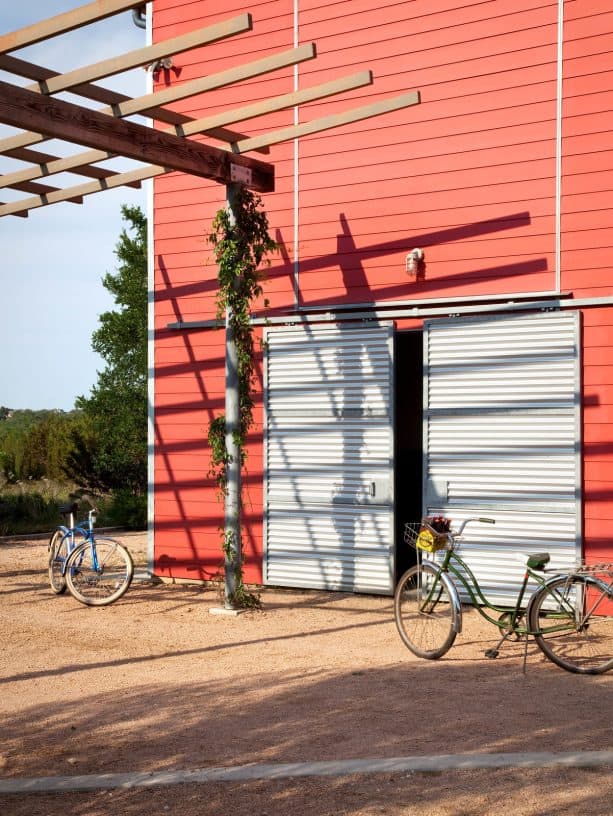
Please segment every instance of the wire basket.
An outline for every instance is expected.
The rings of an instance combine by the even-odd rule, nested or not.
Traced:
[[[447,533],[440,533],[430,526],[427,522],[422,521],[417,523],[409,522],[405,523],[404,530],[404,541],[415,549],[431,553],[444,549],[449,545],[449,537]]]

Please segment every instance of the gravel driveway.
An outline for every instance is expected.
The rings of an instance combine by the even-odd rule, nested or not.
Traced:
[[[264,610],[231,617],[209,614],[220,603],[217,589],[136,581],[122,600],[107,608],[86,608],[67,595],[53,596],[46,580],[46,541],[0,542],[2,652],[0,659],[0,777],[13,778],[128,772],[176,771],[248,764],[385,758],[460,753],[562,752],[612,750],[613,673],[593,678],[569,674],[547,662],[530,643],[526,675],[522,673],[523,646],[511,643],[496,661],[482,655],[497,633],[471,613],[453,649],[440,662],[419,661],[404,648],[394,628],[391,598],[333,593],[264,590]],[[127,814],[176,814],[180,816],[225,816],[419,814],[498,814],[503,809],[506,816],[610,814],[613,789],[611,767],[476,770],[429,773],[402,772],[230,782],[189,783],[124,790],[0,796],[0,812],[5,816]],[[123,537],[139,565],[144,564],[145,535]]]

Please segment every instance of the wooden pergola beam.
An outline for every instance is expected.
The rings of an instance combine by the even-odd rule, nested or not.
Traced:
[[[137,49],[119,56],[107,59],[48,79],[31,86],[27,89],[47,94],[70,90],[80,85],[111,76],[155,61],[179,53],[184,53],[199,47],[217,42],[253,29],[251,14],[243,14],[214,25],[199,29],[145,48]]]
[[[54,192],[68,192],[65,190],[52,186],[35,182],[26,182],[15,186],[14,189],[39,196],[43,198]],[[83,202],[83,196],[70,193],[65,199],[69,203],[82,204]]]
[[[278,130],[270,133],[246,139],[233,146],[233,150],[240,154],[264,145],[269,146],[311,134],[318,133],[357,121],[361,121],[420,103],[420,91],[414,91],[400,96],[387,99],[341,113],[328,116],[295,126]]]
[[[371,71],[366,70],[313,87],[267,99],[238,108],[222,112],[209,117],[191,121],[177,129],[181,134],[186,136],[201,132],[207,132],[209,128],[249,120],[310,102],[321,100],[334,95],[367,86],[373,84],[373,75]]]
[[[153,107],[177,101],[197,94],[216,89],[309,60],[316,58],[316,47],[311,43],[211,75],[140,97],[102,109],[98,113],[122,117],[150,112]],[[45,140],[45,134],[27,129],[27,125],[16,125],[26,129],[26,132],[0,140],[0,153],[19,147],[25,147]]]
[[[13,213],[13,214],[19,217],[27,218],[29,214],[28,210],[23,210]],[[0,212],[2,211],[3,207],[7,206],[2,202],[0,202]]]
[[[0,53],[4,53],[30,45],[34,44],[50,37],[65,33],[80,27],[106,18],[123,11],[136,8],[144,5],[143,0],[97,0],[88,4],[33,24],[10,33],[0,36]]]
[[[0,54],[0,69],[37,82],[44,82],[60,75],[59,73],[43,67],[6,54]],[[85,83],[71,87],[71,93],[99,102],[110,107],[128,101],[132,98],[124,94],[89,83]],[[160,107],[148,108],[148,115],[156,120],[173,125],[179,125],[193,121],[189,116]],[[242,134],[223,128],[213,128],[205,134],[226,143],[234,143],[246,137]],[[270,148],[264,147],[255,151],[264,154],[270,154]],[[11,150],[2,150],[0,140],[0,152],[10,155]]]
[[[17,160],[37,165],[48,165],[56,161],[60,161],[60,158],[52,154],[37,151],[27,148],[16,148],[16,150],[8,151],[4,154]],[[119,174],[117,172],[105,168],[87,165],[72,168],[71,171],[75,174],[90,178],[103,180]],[[140,182],[136,181],[126,185],[137,189],[141,186]],[[19,184],[24,182],[16,182],[18,183],[6,185],[20,190]],[[43,175],[42,171],[38,177]]]
[[[124,120],[115,118],[5,83],[0,81],[0,122],[17,127],[31,128],[49,137],[85,145],[113,154],[118,154],[140,161],[151,162],[159,166],[192,174],[226,184],[236,180],[231,165],[238,165],[250,171],[250,187],[259,192],[274,191],[274,167],[257,159],[243,156],[234,158],[228,151],[191,141]]]
[[[171,171],[163,167],[155,166],[148,166],[119,174],[115,174],[107,180],[91,181],[42,196],[36,196],[0,205],[0,217],[8,215],[24,216],[30,210],[69,200],[74,197],[83,197],[122,186],[140,185],[141,181],[165,174]]]
[[[105,182],[92,182],[62,190],[44,197],[36,196],[0,206],[0,217],[7,215],[21,215],[28,210],[67,200],[69,196],[86,196],[107,189],[138,182],[165,174],[169,170],[159,166],[148,166],[117,175]],[[343,119],[343,124],[348,122],[380,115],[416,104],[420,101],[419,91],[406,94],[339,114]],[[296,93],[313,95],[315,91],[320,91],[333,84],[350,84],[358,81],[368,85],[367,80],[372,80],[372,74],[367,71],[310,89]],[[325,117],[297,127],[314,132],[328,129],[333,126],[330,121],[333,117]],[[198,131],[191,129],[200,126],[205,127],[211,118],[206,118],[201,120],[194,120],[190,127],[190,133]],[[285,140],[295,139],[296,128],[284,129]],[[283,140],[280,136],[281,131],[267,137],[277,143]],[[294,94],[276,98],[287,102]],[[267,102],[275,103],[273,98]]]
[[[104,161],[114,157],[106,150],[90,150],[62,158],[57,158],[53,161],[0,176],[0,188],[13,187],[22,182],[66,172],[70,172],[86,175],[85,170],[96,170],[92,163]],[[108,185],[110,179],[98,177]]]

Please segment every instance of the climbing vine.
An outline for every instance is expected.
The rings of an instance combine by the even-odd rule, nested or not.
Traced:
[[[241,468],[244,464],[246,456],[246,438],[253,421],[253,393],[255,374],[255,345],[250,317],[251,305],[262,294],[260,266],[278,246],[268,234],[269,225],[266,214],[261,208],[261,199],[245,187],[240,187],[234,197],[232,211],[225,207],[216,213],[208,239],[213,248],[218,270],[217,316],[221,319],[225,313],[229,315],[229,327],[233,334],[237,352],[239,421],[233,440],[239,453]],[[227,494],[227,470],[231,460],[226,447],[226,418],[223,414],[210,421],[208,439],[211,448],[210,475],[214,478],[223,497]],[[236,591],[232,602],[238,606],[259,606],[258,597],[248,594],[244,587],[240,562],[236,563],[235,548],[232,533],[225,531],[223,542],[224,553],[234,572]]]

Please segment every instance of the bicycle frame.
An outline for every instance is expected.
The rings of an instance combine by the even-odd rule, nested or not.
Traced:
[[[514,606],[501,606],[491,603],[485,596],[474,573],[462,558],[452,549],[447,549],[441,563],[428,559],[424,559],[438,570],[441,576],[447,576],[451,575],[459,581],[466,591],[470,599],[470,603],[484,619],[501,629],[509,627],[514,633],[521,635],[534,635],[527,625],[519,627],[518,622],[526,611],[526,607],[522,606],[528,582],[531,578],[541,586],[545,585],[548,581],[533,569],[526,566],[523,581]],[[456,631],[460,634],[462,627],[461,605],[460,613],[456,618]],[[483,608],[499,613],[498,619],[487,614]],[[499,617],[506,614],[510,616],[508,621],[502,622]],[[464,572],[464,575],[453,562],[454,560]]]
[[[99,569],[95,540],[93,533],[96,509],[88,511],[88,518],[74,524],[72,512],[70,516],[70,528],[60,524],[58,528],[62,531],[62,542],[68,537],[67,548],[68,557],[76,547],[75,538],[75,534],[80,534],[84,540],[78,542],[80,543],[90,542],[92,549],[92,559],[95,570]],[[62,576],[65,576],[68,558],[67,557],[62,565]]]

